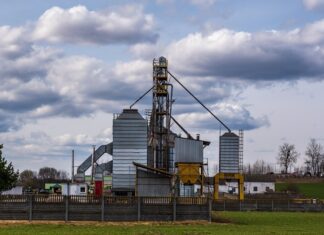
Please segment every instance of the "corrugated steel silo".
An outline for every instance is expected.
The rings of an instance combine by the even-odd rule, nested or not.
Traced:
[[[238,173],[239,171],[239,136],[231,132],[227,132],[220,136],[219,161],[219,172],[226,173]]]
[[[118,117],[113,120],[113,181],[112,183],[113,191],[134,191],[135,187],[136,169],[132,162],[136,162],[145,165],[147,164],[147,121],[140,115],[136,109],[124,109],[122,113]]]

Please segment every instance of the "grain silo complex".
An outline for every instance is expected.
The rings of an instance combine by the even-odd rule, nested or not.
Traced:
[[[153,72],[152,87],[135,101],[129,108],[123,109],[121,113],[114,115],[112,127],[113,141],[93,149],[93,153],[80,165],[74,179],[81,182],[85,177],[85,171],[92,166],[92,183],[96,179],[104,178],[108,176],[112,177],[111,184],[111,194],[117,196],[204,196],[210,192],[204,190],[211,185],[214,189],[214,198],[218,199],[218,186],[219,180],[244,180],[240,173],[242,161],[242,137],[234,133],[209,109],[168,70],[168,62],[166,58],[162,57],[153,60]],[[219,157],[219,172],[215,177],[212,184],[211,179],[207,181],[206,162],[204,162],[204,148],[210,145],[210,141],[202,140],[199,134],[194,137],[178,122],[173,114],[172,106],[175,101],[173,95],[173,80],[179,85],[218,122],[226,128],[227,132],[220,136]],[[134,106],[147,94],[152,94],[152,108],[147,110],[144,118]],[[106,163],[97,164],[98,159],[106,153],[112,156],[112,160]],[[171,129],[172,124],[184,131],[185,136],[178,135]],[[217,155],[215,151],[215,160]]]

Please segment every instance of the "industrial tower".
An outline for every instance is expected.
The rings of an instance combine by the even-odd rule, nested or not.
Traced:
[[[172,96],[172,85],[168,81],[168,63],[165,57],[161,57],[153,60],[153,99],[151,119],[150,124],[150,128],[149,145],[152,149],[153,161],[153,167],[161,170],[168,171],[169,169],[168,160],[169,144],[171,112],[171,106],[172,108],[170,93]]]

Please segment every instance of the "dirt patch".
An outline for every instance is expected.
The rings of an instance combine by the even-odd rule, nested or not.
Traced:
[[[166,222],[155,222],[151,221],[135,222],[109,222],[87,221],[71,221],[67,222],[61,221],[30,221],[32,222],[21,220],[0,220],[0,227],[16,225],[24,225],[28,224],[43,225],[68,225],[83,226],[87,225],[96,226],[130,226],[145,225],[149,226],[154,225],[204,225],[209,223],[206,221],[188,221]]]

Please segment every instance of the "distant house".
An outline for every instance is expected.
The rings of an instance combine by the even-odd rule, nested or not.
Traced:
[[[245,175],[244,178],[245,178],[244,189],[245,194],[260,194],[268,192],[274,192],[275,190],[275,177],[272,175]]]
[[[244,185],[244,190],[245,194],[262,194],[268,192],[274,192],[275,190],[275,182],[245,182]]]
[[[64,195],[87,195],[88,189],[88,185],[85,183],[68,183],[70,184],[64,183],[45,183],[45,189],[50,191],[52,193],[56,193]]]

